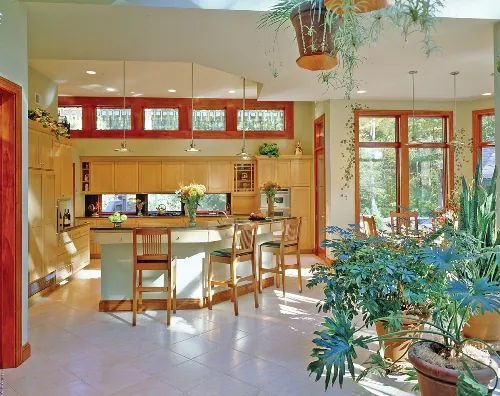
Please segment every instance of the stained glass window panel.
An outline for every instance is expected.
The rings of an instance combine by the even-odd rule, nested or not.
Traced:
[[[193,129],[203,131],[224,131],[226,128],[226,113],[224,109],[215,110],[203,109],[194,109],[193,112]]]
[[[82,130],[82,107],[59,107],[58,110],[59,117],[66,117],[67,121],[69,122],[71,130]]]
[[[96,112],[96,122],[98,130],[120,130],[124,129],[129,130],[131,129],[131,108],[111,108],[97,107]]]
[[[245,110],[246,120],[246,131],[284,131],[285,127],[285,123],[284,118],[285,114],[284,110],[263,109],[259,110]],[[243,110],[237,110],[238,123],[237,130],[242,132],[243,128]]]
[[[179,112],[178,108],[145,108],[144,111],[144,130],[179,130]]]

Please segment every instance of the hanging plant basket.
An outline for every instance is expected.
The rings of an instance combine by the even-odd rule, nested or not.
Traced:
[[[352,0],[352,9],[357,13],[365,13],[387,8],[393,2],[390,0]],[[325,7],[338,14],[343,14],[343,9],[341,8],[342,0],[325,0]]]
[[[300,57],[296,61],[297,65],[302,68],[313,71],[333,69],[338,63],[336,55],[337,52],[334,45],[334,35],[337,25],[325,23],[325,16],[329,12],[326,7],[322,7],[321,12],[310,3],[304,3],[293,10],[290,16],[291,22],[295,30]]]

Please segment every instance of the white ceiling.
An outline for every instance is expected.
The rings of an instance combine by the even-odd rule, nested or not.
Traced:
[[[123,96],[123,62],[115,61],[83,61],[40,59],[30,59],[29,65],[59,84],[59,95],[80,96],[102,96],[106,97]],[[191,64],[178,62],[143,62],[127,61],[125,65],[125,96],[191,98]],[[198,65],[194,65],[194,97],[199,98],[241,98],[243,93],[243,81],[240,77],[213,69]],[[257,83],[246,80],[246,97],[252,99],[257,98]],[[95,71],[96,75],[89,75],[85,71]],[[116,91],[109,92],[105,89],[112,88]],[[174,93],[167,90],[176,89]],[[235,93],[228,93],[232,89]]]
[[[228,89],[227,82],[236,81],[240,75],[262,84],[259,100],[319,100],[343,98],[343,91],[326,90],[317,80],[317,74],[298,68],[295,63],[298,53],[292,28],[279,35],[279,51],[271,51],[275,48],[273,30],[255,30],[260,12],[192,9],[27,3],[28,11],[28,57],[41,65],[41,60],[132,61],[150,65],[155,61],[157,69],[174,70],[177,62],[194,63],[207,69],[207,81],[194,82],[196,87],[217,93]],[[449,73],[455,70],[460,71],[457,93],[461,99],[478,98],[485,92],[493,92],[493,20],[441,19],[434,37],[443,50],[427,59],[422,53],[420,41],[415,37],[405,44],[397,31],[388,28],[376,46],[362,50],[367,61],[357,70],[355,77],[367,94],[354,94],[353,98],[380,99],[411,99],[411,81],[408,70],[418,70],[416,94],[417,99],[445,100],[453,97],[453,81]],[[153,89],[155,84],[162,86],[171,82],[189,82],[185,68],[167,76],[160,72],[154,76],[139,67],[126,75],[131,82],[151,78],[148,86]],[[120,84],[123,72],[117,63],[117,74],[98,84]],[[57,79],[64,80],[75,88],[86,84],[80,77],[73,77],[74,82],[60,74]],[[273,79],[269,65],[273,61],[281,65],[279,78]],[[56,61],[43,72],[51,76],[52,67],[62,72],[66,67]],[[66,70],[68,76],[82,74],[80,69],[74,71]],[[210,69],[220,70],[225,73],[214,73]],[[162,62],[175,62],[172,66]]]

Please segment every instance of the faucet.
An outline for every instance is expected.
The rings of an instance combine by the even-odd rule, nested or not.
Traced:
[[[227,213],[225,211],[221,210],[216,212],[219,214],[223,214],[226,218],[227,220],[228,216]]]

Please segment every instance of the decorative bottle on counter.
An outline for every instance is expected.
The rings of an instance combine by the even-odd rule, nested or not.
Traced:
[[[63,218],[63,228],[65,228],[69,226],[70,225],[69,218],[68,219],[69,215],[69,210],[65,210]]]

